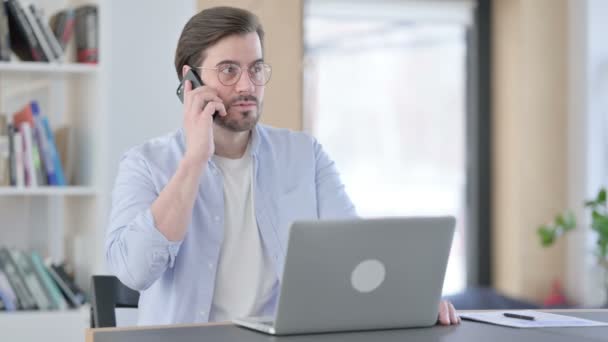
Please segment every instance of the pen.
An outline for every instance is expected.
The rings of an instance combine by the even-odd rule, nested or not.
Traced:
[[[535,320],[535,317],[531,316],[524,315],[512,313],[504,313],[504,315],[505,317],[521,319],[528,320]]]

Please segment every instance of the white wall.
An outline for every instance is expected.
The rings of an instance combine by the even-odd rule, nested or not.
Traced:
[[[177,41],[183,27],[189,18],[196,13],[196,2],[192,0],[169,1],[155,0],[146,2],[136,1],[104,1],[102,18],[104,27],[111,27],[101,35],[101,58],[103,58],[103,74],[105,88],[102,95],[108,135],[104,153],[106,162],[102,165],[105,169],[102,185],[103,192],[108,196],[105,200],[107,208],[101,212],[106,223],[109,213],[109,197],[121,155],[129,148],[151,138],[179,128],[181,124],[181,105],[175,93],[178,82],[173,62]],[[103,259],[103,232],[99,232],[98,240],[102,241],[97,254],[101,256],[96,268],[99,273],[105,270],[105,263]]]

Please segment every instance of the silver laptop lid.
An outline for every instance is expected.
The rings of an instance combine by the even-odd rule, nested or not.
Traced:
[[[295,222],[291,227],[278,307],[274,327],[277,334],[375,329],[405,327],[428,326],[436,323],[440,298],[455,225],[454,217],[411,217],[407,218],[390,218]]]

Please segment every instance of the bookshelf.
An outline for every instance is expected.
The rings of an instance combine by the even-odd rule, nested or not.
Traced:
[[[175,95],[177,81],[173,67],[173,56],[178,37],[184,24],[197,8],[195,0],[149,2],[98,0],[29,0],[34,4],[42,7],[48,15],[66,7],[93,3],[98,5],[100,62],[96,65],[77,64],[72,57],[62,64],[23,62],[14,59],[10,62],[0,62],[0,112],[12,113],[34,97],[38,100],[41,108],[53,127],[68,124],[74,128],[74,168],[73,181],[67,187],[9,188],[0,187],[0,244],[26,249],[37,249],[40,254],[66,259],[74,268],[78,285],[88,292],[91,274],[107,274],[104,257],[104,241],[110,206],[110,196],[120,158],[127,149],[152,137],[161,135],[180,127],[182,106]],[[89,311],[84,307],[80,310],[38,312],[34,311],[14,312],[0,312],[0,331],[9,331],[7,340],[25,342],[43,340],[77,342],[84,340],[84,329],[88,324]],[[68,46],[68,52],[74,57],[74,46]],[[160,17],[164,25],[157,25]]]
[[[44,311],[23,311],[0,315],[0,330],[6,338],[2,341],[44,341],[81,342],[85,340],[85,330],[89,325],[89,306],[85,305],[78,309],[65,310],[60,312]]]
[[[0,185],[0,245],[28,251],[35,250],[43,256],[58,261],[65,260],[75,272],[77,284],[88,293],[91,274],[99,273],[102,260],[103,232],[107,213],[108,191],[103,191],[105,154],[104,142],[109,138],[105,123],[104,91],[107,80],[100,71],[104,68],[102,55],[97,65],[76,63],[74,36],[66,48],[66,59],[62,62],[21,62],[14,54],[9,62],[0,62],[0,113],[12,115],[32,100],[38,101],[42,115],[47,116],[52,130],[62,126],[70,126],[71,138],[67,152],[72,165],[66,186],[13,187]],[[53,311],[30,311],[0,312],[0,331],[8,332],[7,340],[36,341],[43,339],[62,341],[83,341],[84,330],[89,324],[89,306],[76,309]],[[86,4],[96,4],[98,8],[98,39],[103,39],[103,10],[108,1],[39,0],[19,1],[23,4],[31,3],[43,9],[48,20],[50,15],[67,7],[74,7]]]
[[[22,73],[51,74],[69,76],[67,75],[80,74],[92,74],[96,73],[98,69],[98,65],[91,65],[75,63],[52,63],[30,62],[0,62],[0,75],[6,75]]]
[[[78,186],[65,186],[61,187],[57,186],[41,186],[36,188],[20,187],[0,187],[0,197],[13,196],[94,196],[99,192],[94,187]]]

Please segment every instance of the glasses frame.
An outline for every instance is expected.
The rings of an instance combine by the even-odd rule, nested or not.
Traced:
[[[259,86],[264,86],[270,81],[272,74],[272,69],[271,65],[262,62],[262,63],[258,62],[250,66],[246,69],[250,80],[254,85]],[[220,70],[221,66],[211,68],[209,67],[193,67],[194,69],[203,70],[213,70],[217,72],[216,74],[219,82],[225,86],[232,86],[238,83],[243,73],[243,69],[240,65],[229,63],[224,64],[229,65],[237,66],[240,71],[238,76],[233,83],[229,84],[222,82],[220,75]],[[251,68],[261,65],[268,70],[268,77],[263,84],[257,84],[252,76]]]

